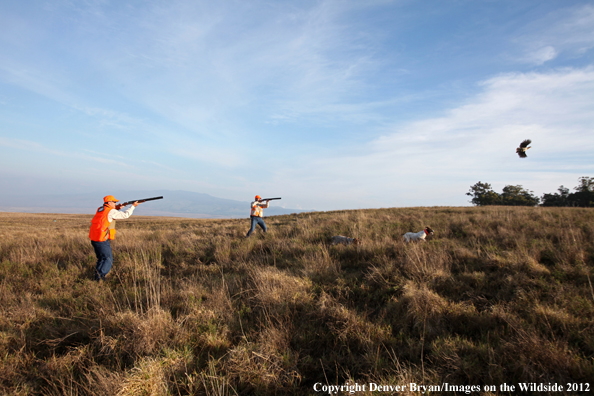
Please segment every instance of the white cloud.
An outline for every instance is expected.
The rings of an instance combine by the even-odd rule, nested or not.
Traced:
[[[553,46],[546,46],[528,54],[525,60],[529,63],[532,63],[537,65],[541,65],[548,61],[552,60],[558,56],[558,53]]]
[[[40,156],[47,156],[45,160],[52,161],[56,159],[53,157],[68,158],[87,161],[98,162],[112,166],[126,167],[129,166],[126,162],[106,157],[110,157],[110,155],[103,155],[96,153],[94,153],[99,155],[89,155],[76,152],[70,152],[63,150],[57,150],[46,146],[37,142],[19,139],[6,138],[0,137],[0,146],[12,149],[21,150],[27,152],[29,156],[32,153],[38,153],[35,156],[36,162],[41,162]]]
[[[524,49],[526,55],[519,57],[522,61],[532,64],[539,65],[556,58],[563,54],[573,57],[582,56],[594,47],[594,6],[590,5],[555,10],[540,20],[527,24],[525,33],[518,37],[518,41]]]

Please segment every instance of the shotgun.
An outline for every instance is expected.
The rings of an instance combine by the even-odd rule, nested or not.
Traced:
[[[273,200],[280,200],[281,198],[279,197],[277,198],[262,198],[258,201],[260,202],[262,201]]]
[[[129,205],[135,203],[133,202],[143,203],[147,201],[151,201],[156,200],[163,199],[163,196],[158,196],[160,197],[155,197],[142,199],[129,201],[119,204],[120,206],[121,207]]]

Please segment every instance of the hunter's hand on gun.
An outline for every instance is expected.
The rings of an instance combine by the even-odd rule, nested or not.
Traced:
[[[116,205],[116,209],[119,210],[124,207],[130,204],[129,202],[125,202],[127,203],[118,204]],[[139,201],[135,201],[135,202],[131,204],[135,207],[140,203]]]

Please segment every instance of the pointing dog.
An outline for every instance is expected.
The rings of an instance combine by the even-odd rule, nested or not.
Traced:
[[[427,235],[433,235],[434,231],[428,226],[423,230],[421,231],[416,233],[410,232],[405,233],[403,236],[405,242],[407,243],[415,241],[420,241],[425,242],[425,239]]]

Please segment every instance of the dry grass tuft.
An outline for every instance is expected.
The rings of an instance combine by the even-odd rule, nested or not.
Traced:
[[[420,283],[429,282],[440,278],[442,279],[447,278],[450,274],[452,259],[446,250],[442,248],[426,248],[418,244],[410,244],[406,249],[402,266],[404,274]]]
[[[424,284],[418,285],[413,282],[409,281],[403,288],[402,302],[406,305],[406,313],[409,320],[413,322],[413,327],[423,334],[437,334],[440,330],[444,315],[444,311],[448,305],[444,298],[432,291]]]
[[[136,366],[131,369],[124,380],[124,384],[117,394],[119,396],[164,396],[169,394],[166,376],[167,371],[173,363],[167,360],[148,357],[140,360]]]
[[[319,300],[318,305],[320,314],[324,315],[327,325],[335,336],[341,341],[347,343],[358,343],[363,350],[371,350],[375,346],[384,342],[389,338],[389,328],[376,324],[370,321],[366,316],[346,307],[327,294],[323,294]]]
[[[119,312],[106,320],[103,324],[105,334],[110,337],[113,344],[114,342],[118,345],[110,349],[118,350],[132,356],[143,356],[152,354],[162,349],[170,340],[176,330],[170,313],[158,308],[153,308],[145,314],[138,314],[131,311]]]
[[[298,386],[302,379],[297,369],[299,354],[291,349],[292,328],[283,322],[275,324],[271,323],[262,330],[258,340],[251,342],[246,339],[229,351],[229,357],[225,369],[232,381],[237,382],[249,387],[263,391],[271,386],[288,389]]]
[[[201,378],[204,388],[205,392],[207,396],[228,396],[233,394],[237,396],[237,393],[229,383],[229,380],[224,376],[217,374],[216,366],[215,362],[211,360],[208,364],[208,371],[201,372]]]
[[[305,304],[311,301],[309,293],[311,286],[311,281],[308,279],[290,275],[273,267],[269,268],[255,268],[249,271],[249,279],[253,289],[253,305],[258,306],[270,311],[271,309],[275,312],[275,307],[280,306]]]

